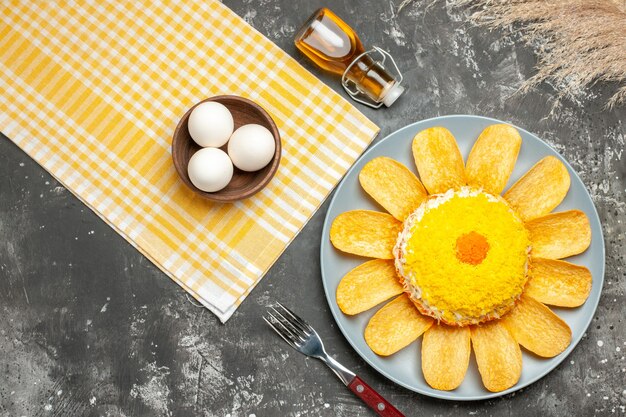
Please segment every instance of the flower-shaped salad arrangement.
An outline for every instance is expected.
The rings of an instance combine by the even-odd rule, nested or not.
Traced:
[[[346,274],[338,285],[336,296],[338,306],[346,315],[356,315],[394,297],[374,314],[364,332],[365,341],[376,354],[386,356],[401,350],[423,334],[421,353],[422,372],[429,385],[438,390],[453,390],[462,383],[469,364],[472,347],[484,386],[491,391],[502,391],[516,384],[522,372],[521,346],[541,357],[553,357],[564,351],[571,342],[571,331],[567,324],[546,306],[575,307],[582,305],[590,294],[592,277],[588,268],[560,260],[585,251],[591,243],[591,230],[586,214],[577,210],[551,213],[566,196],[571,182],[567,169],[559,159],[549,156],[539,161],[505,193],[501,195],[514,168],[522,140],[517,130],[509,125],[500,124],[487,127],[476,140],[465,165],[453,135],[446,128],[434,127],[419,132],[412,142],[412,152],[421,181],[407,167],[390,158],[378,157],[368,162],[359,174],[359,180],[364,190],[390,214],[376,211],[356,210],[343,213],[334,219],[330,232],[331,243],[341,251],[374,259],[363,263]]]

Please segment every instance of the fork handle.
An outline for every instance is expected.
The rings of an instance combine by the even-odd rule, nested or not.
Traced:
[[[405,417],[405,416],[359,377],[355,376],[353,380],[349,383],[348,388],[355,394],[380,416],[385,417]]]

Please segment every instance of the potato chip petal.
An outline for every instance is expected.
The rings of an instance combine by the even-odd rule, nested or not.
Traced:
[[[500,194],[506,185],[515,165],[522,141],[520,134],[514,127],[506,124],[495,124],[484,129],[474,144],[467,160],[466,167],[466,173],[468,184],[477,188],[481,188],[487,192],[494,194]]]
[[[402,221],[427,198],[427,193],[423,186],[416,176],[405,166],[399,162],[387,157],[378,157],[368,162],[363,168],[359,174],[359,180],[361,185],[366,192],[384,208],[398,220]]]
[[[412,145],[412,150],[416,166],[423,184],[430,194],[443,193],[451,189],[457,189],[466,184],[465,170],[462,157],[456,141],[451,132],[442,127],[435,127],[423,130],[414,137]]]
[[[563,307],[577,307],[583,304],[588,297],[592,286],[592,276],[590,271],[586,267],[577,265],[564,261],[536,258],[532,258],[531,267],[529,271],[530,278],[524,292],[529,296],[540,302],[545,304]]]
[[[469,327],[453,327],[442,324],[438,325],[434,324],[426,331],[423,338],[421,352],[422,371],[426,381],[432,388],[443,390],[453,390],[461,384],[465,376],[468,367],[471,352]]]
[[[522,367],[522,356],[520,347],[506,327],[503,326],[500,321],[492,321],[490,322],[476,326],[471,326],[471,336],[472,346],[475,354],[479,372],[481,376],[484,386],[491,392],[497,392],[502,391],[511,387],[517,383],[521,375]]]
[[[585,213],[578,210],[570,210],[568,211],[553,213],[525,223],[530,233],[532,249],[531,253],[533,257],[553,259],[560,259],[584,252],[589,246],[591,242],[591,231],[589,221]]]
[[[407,295],[403,294],[387,304],[378,311],[370,320],[365,330],[364,334],[365,340],[369,347],[377,354],[383,356],[388,356],[398,351],[407,346],[414,341],[433,324],[433,319],[420,314]]]
[[[570,344],[572,333],[568,325],[547,307],[541,303],[526,295],[522,296],[515,308],[502,318],[503,325],[509,330],[516,341],[525,348],[541,357],[553,357],[564,351]]]
[[[355,210],[342,213],[334,219],[330,231],[330,239],[335,248],[348,253],[368,257],[383,259],[393,259],[392,251],[403,224],[388,214],[374,211],[362,210]]]
[[[504,197],[518,213],[523,220],[527,221],[547,214],[557,207],[565,197],[569,189],[570,183],[570,177],[566,167],[559,159],[553,156],[547,156],[541,160],[536,164],[513,185],[504,195]]]
[[[386,260],[376,259],[365,262],[353,269],[342,278],[337,288],[336,295],[337,304],[344,314],[354,315],[367,310],[386,300],[403,292],[403,287],[399,282],[395,267],[393,260]]]

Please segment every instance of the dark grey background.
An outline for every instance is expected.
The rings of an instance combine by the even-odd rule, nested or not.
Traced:
[[[334,1],[325,3],[356,29],[366,45],[379,45],[391,51],[404,73],[409,90],[392,108],[375,111],[359,107],[382,128],[379,138],[413,121],[439,115],[461,113],[491,116],[517,124],[545,139],[568,159],[591,193],[603,222],[607,251],[607,274],[600,306],[586,337],[564,363],[542,380],[515,394],[486,402],[456,403],[426,398],[392,384],[372,370],[353,352],[333,322],[323,294],[319,271],[318,251],[326,203],[225,326],[206,310],[190,305],[183,291],[8,140],[0,138],[0,415],[179,416],[367,416],[372,414],[320,363],[304,358],[274,337],[260,319],[263,307],[275,299],[294,307],[317,327],[332,355],[361,375],[407,415],[477,415],[624,415],[626,401],[625,244],[626,228],[625,107],[607,112],[602,106],[615,86],[598,85],[550,114],[557,86],[545,84],[526,95],[514,95],[522,80],[532,75],[535,59],[531,49],[516,38],[470,26],[463,11],[447,7],[444,2],[416,1],[398,15],[393,1]],[[226,0],[226,4],[338,91],[338,79],[323,75],[294,50],[292,39],[296,28],[321,3],[316,1],[268,0],[258,1]]]

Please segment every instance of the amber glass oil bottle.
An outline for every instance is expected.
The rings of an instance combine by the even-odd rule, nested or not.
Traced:
[[[389,106],[403,93],[404,89],[392,74],[388,72],[380,62],[374,60],[371,54],[366,52],[364,47],[354,30],[329,9],[321,8],[310,17],[296,34],[295,44],[298,49],[319,66],[324,69],[340,75],[354,84],[360,93],[365,95],[376,104],[380,103]]]

